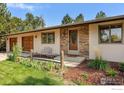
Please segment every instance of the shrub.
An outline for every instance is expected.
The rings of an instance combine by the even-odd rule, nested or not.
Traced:
[[[73,80],[74,83],[78,85],[83,85],[83,83],[79,80]]]
[[[108,66],[107,61],[106,63],[103,59],[102,61],[102,58],[96,58],[96,59],[91,61],[88,65],[88,67],[100,70],[105,70]]]
[[[107,76],[114,77],[117,75],[117,71],[113,70],[115,69],[110,68],[106,70],[106,72]]]
[[[56,67],[53,66],[55,66],[53,62],[45,62],[43,63],[44,65],[43,69],[49,71],[50,71]]]
[[[31,63],[29,59],[25,58],[26,59],[22,58],[19,63],[24,65],[28,67],[31,67]]]
[[[119,68],[120,71],[124,72],[124,63],[120,63]]]
[[[84,72],[81,74],[83,79],[86,80],[88,79],[88,74],[85,72]]]
[[[13,60],[13,55],[11,54],[8,55],[8,60],[9,60],[13,61],[14,59]]]
[[[28,67],[32,67],[38,69],[38,70],[42,70],[47,71],[56,70],[60,69],[60,65],[57,63],[52,62],[42,61],[35,60],[29,61],[31,60],[27,58],[23,58],[20,60],[20,64],[22,64]]]
[[[73,80],[74,83],[78,85],[91,85],[86,82],[79,80]]]
[[[12,50],[12,54],[9,55],[8,59],[12,61],[16,62],[17,58],[21,55],[21,48],[16,45],[14,45]]]

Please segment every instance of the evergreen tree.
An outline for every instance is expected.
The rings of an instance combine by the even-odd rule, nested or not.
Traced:
[[[8,11],[7,6],[6,4],[2,3],[0,3],[0,33],[2,34],[6,34],[10,32],[10,26],[9,28],[10,25],[11,13]]]
[[[67,14],[63,17],[62,21],[62,25],[63,24],[73,23],[73,19]]]
[[[81,14],[79,14],[75,19],[75,23],[83,22],[84,20],[84,16]]]
[[[23,21],[21,18],[16,17],[12,17],[11,20],[10,25],[11,23],[11,32],[17,33],[15,32],[23,31],[24,30],[24,26]]]
[[[10,26],[10,23],[11,13],[8,11],[7,6],[6,4],[2,3],[0,3],[0,35],[3,35],[10,33],[10,28],[11,30]],[[2,51],[6,49],[5,45],[5,43],[6,45],[5,40],[7,38],[3,37],[0,36],[0,51]]]
[[[24,20],[25,26],[25,30],[30,30],[44,27],[45,25],[44,18],[43,20],[42,16],[34,16],[33,14],[29,13],[26,14],[26,19]]]
[[[96,14],[96,19],[103,18],[107,17],[106,16],[105,12],[101,11]]]

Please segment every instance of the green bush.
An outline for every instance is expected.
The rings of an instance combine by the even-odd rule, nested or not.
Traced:
[[[38,69],[38,70],[42,70],[47,71],[56,70],[60,69],[60,65],[57,63],[44,61],[35,60],[29,61],[31,60],[27,58],[23,58],[20,60],[20,64],[22,64],[28,67],[32,67]]]
[[[103,59],[102,61],[102,58],[95,58],[97,59],[93,60],[89,63],[88,62],[88,67],[100,70],[105,70],[108,66],[107,61],[106,63]]]
[[[91,85],[86,83],[86,82],[79,80],[73,80],[73,82],[77,85]]]
[[[21,48],[16,45],[14,45],[12,51],[13,52],[9,55],[8,59],[12,61],[16,62],[17,58],[21,56]]]
[[[110,68],[106,70],[106,72],[107,76],[114,77],[117,75],[117,71],[113,70],[115,69]]]
[[[120,71],[124,72],[124,63],[120,63],[119,68]]]
[[[86,80],[88,79],[88,74],[85,72],[84,72],[81,74],[83,79]]]
[[[13,61],[14,59],[13,60],[13,55],[11,54],[8,55],[8,60]]]
[[[78,85],[83,85],[83,83],[79,80],[73,80],[74,83]]]

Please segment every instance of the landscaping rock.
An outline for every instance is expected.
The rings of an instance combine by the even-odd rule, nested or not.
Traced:
[[[106,78],[101,78],[100,83],[103,85],[107,84],[106,83]]]
[[[119,75],[124,76],[124,72],[119,71]]]

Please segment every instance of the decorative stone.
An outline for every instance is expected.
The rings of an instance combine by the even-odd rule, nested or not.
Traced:
[[[119,75],[124,76],[124,72],[120,71],[119,70]]]
[[[64,50],[65,54],[68,54],[68,51],[69,47],[68,49],[69,45],[69,30],[67,29],[73,28],[78,30],[78,37],[79,41],[78,44],[79,42],[78,46],[79,50],[78,48],[79,52],[79,55],[87,58],[89,57],[89,36],[88,25],[81,25],[79,26],[74,26],[62,28],[60,30],[60,34],[61,32],[60,37],[60,44],[61,50]]]
[[[106,83],[106,78],[101,78],[100,83],[103,85],[107,84]]]

